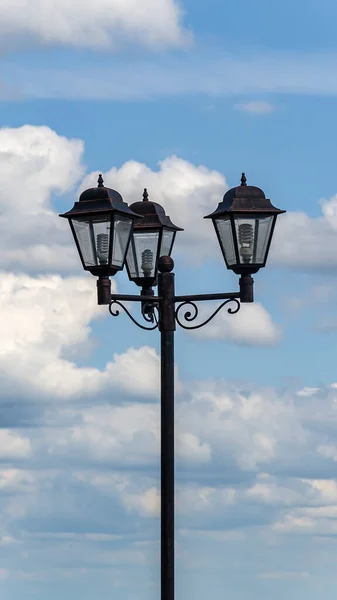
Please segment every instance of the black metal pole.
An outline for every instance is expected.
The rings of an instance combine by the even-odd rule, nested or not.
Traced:
[[[162,256],[158,263],[160,271],[158,281],[160,301],[160,317],[159,326],[161,334],[161,600],[174,600],[175,591],[174,584],[175,533],[174,516],[175,489],[174,472],[174,343],[175,321],[174,294],[174,274],[170,272],[174,265],[173,260]]]

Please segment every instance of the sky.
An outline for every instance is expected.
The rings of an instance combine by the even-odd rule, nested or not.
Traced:
[[[335,600],[337,580],[337,369],[337,185],[335,164],[337,147],[337,80],[336,3],[331,0],[268,1],[136,0],[0,0],[0,597],[4,600],[93,600],[153,600],[159,598],[159,333],[137,329],[125,314],[113,319],[105,306],[97,306],[95,278],[82,270],[68,225],[58,214],[71,208],[81,191],[96,184],[98,174],[130,204],[141,199],[144,186],[180,228],[173,252],[177,294],[237,291],[239,278],[226,270],[211,223],[201,217],[213,211],[228,188],[238,185],[244,170],[249,184],[261,187],[274,205],[287,211],[278,220],[267,266],[255,275],[255,302],[231,316],[223,310],[211,324],[197,332],[176,332],[176,600],[258,600],[272,596],[274,600]],[[112,279],[114,292],[137,293],[124,272]],[[205,303],[200,310],[205,319],[217,304]],[[137,304],[131,314],[139,316]]]

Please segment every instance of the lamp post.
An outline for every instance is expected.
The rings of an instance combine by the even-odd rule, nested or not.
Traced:
[[[173,224],[160,205],[149,200],[148,193],[144,189],[143,200],[128,207],[118,192],[105,187],[101,174],[98,180],[98,187],[84,191],[71,211],[59,216],[68,218],[83,267],[97,277],[98,305],[108,305],[111,316],[118,316],[120,307],[142,329],[150,330],[159,329],[161,337],[161,600],[174,600],[174,388],[174,334],[177,324],[185,329],[197,329],[209,323],[220,310],[229,303],[234,303],[234,307],[227,308],[228,313],[235,314],[240,310],[240,304],[253,302],[253,275],[266,264],[277,216],[285,211],[275,208],[260,188],[248,185],[243,172],[240,186],[230,189],[214,212],[204,218],[212,219],[227,268],[240,275],[239,285],[240,290],[236,292],[179,296],[175,295],[174,266],[171,254],[176,233],[182,229]],[[110,277],[123,268],[125,261],[129,279],[142,289],[139,295],[112,294]],[[203,323],[193,324],[198,316],[197,301],[223,301]],[[126,301],[140,302],[142,316],[147,325],[138,322],[124,305]],[[158,296],[152,288],[158,284]]]

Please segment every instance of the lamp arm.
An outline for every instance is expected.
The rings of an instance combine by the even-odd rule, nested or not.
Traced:
[[[202,301],[223,300],[229,300],[240,299],[240,292],[228,292],[230,293],[209,294],[189,295],[179,296],[175,296],[174,300],[176,303],[185,302],[185,303]]]
[[[182,328],[191,330],[200,328],[209,323],[219,312],[224,307],[231,303],[235,304],[227,309],[228,314],[236,314],[240,309],[242,303],[248,303],[253,302],[253,279],[250,274],[243,273],[240,278],[240,290],[236,292],[186,295],[172,296],[173,306],[178,305],[174,310],[174,315],[173,320],[177,322]],[[119,316],[119,311],[115,306],[120,306],[133,322],[139,327],[146,330],[153,330],[157,328],[165,314],[165,297],[152,295],[147,290],[143,290],[140,295],[111,294],[111,283],[109,277],[100,277],[97,283],[99,304],[109,304],[109,311],[112,316]],[[196,303],[205,301],[223,301],[210,316],[202,323],[195,325],[189,325],[198,317],[199,311]],[[128,309],[124,306],[123,302],[141,302],[141,314],[146,322],[151,323],[150,327],[142,325],[132,316]],[[181,317],[181,311],[189,306],[191,310],[186,310]]]
[[[162,298],[159,296],[147,296],[133,295],[115,294],[111,294],[109,297],[109,302],[108,304],[115,301],[126,302],[142,302],[140,303],[146,302],[146,304],[151,304],[149,303],[157,304]]]

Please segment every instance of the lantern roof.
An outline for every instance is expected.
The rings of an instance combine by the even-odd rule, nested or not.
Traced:
[[[61,217],[70,218],[78,216],[86,216],[92,213],[119,212],[127,216],[141,219],[141,216],[133,212],[117,191],[105,186],[101,173],[98,178],[98,183],[97,187],[87,189],[81,193],[79,199],[70,211],[60,215]]]
[[[241,181],[241,185],[230,189],[225,194],[222,201],[214,212],[204,217],[205,218],[216,218],[226,214],[241,213],[262,213],[270,215],[277,215],[286,212],[273,206],[270,200],[266,198],[263,190],[255,186],[247,186],[247,180],[244,172],[242,174]]]
[[[171,230],[178,231],[183,231],[183,229],[174,225],[169,216],[167,216],[163,207],[157,203],[149,200],[148,190],[145,187],[143,195],[142,201],[138,201],[130,205],[130,209],[140,216],[139,223],[136,219],[135,226],[138,229],[156,229],[165,227]]]

